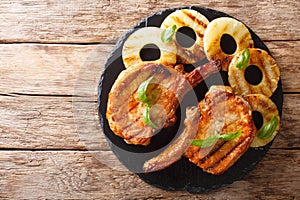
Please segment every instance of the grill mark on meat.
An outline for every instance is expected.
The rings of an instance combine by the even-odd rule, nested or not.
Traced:
[[[208,153],[210,154],[208,154],[204,157],[198,162],[199,165],[202,164],[210,158],[212,158],[210,157],[214,155],[213,154],[217,152],[225,143],[225,141],[218,141],[215,145],[213,149]],[[201,148],[199,148],[198,152],[202,151],[201,150]]]
[[[200,160],[199,164],[202,164],[207,160],[213,156],[214,156],[215,153],[225,145],[226,141],[218,140],[218,141],[215,145],[211,152],[206,156],[202,159]],[[226,130],[227,127],[233,124],[239,123],[234,121],[230,123],[229,123],[223,127],[223,130]],[[202,148],[199,148],[199,152],[201,149]],[[241,121],[240,119],[239,121]]]
[[[137,132],[134,134],[129,134],[131,135],[125,134],[124,135],[128,141],[129,140],[130,140],[134,138],[142,132]],[[125,131],[131,127],[134,126],[137,121],[138,121],[140,120],[136,120],[136,121],[131,123],[128,127],[124,128]]]
[[[248,148],[250,145],[252,140],[253,140],[255,133],[256,128],[255,130],[254,121],[253,123],[252,119],[249,125],[249,130],[248,130],[240,136],[239,135],[238,141],[235,145],[231,147],[226,154],[214,163],[210,163],[212,164],[207,166],[202,166],[204,170],[210,171],[214,173],[214,174],[218,174],[220,173],[213,170],[216,166],[222,165],[227,166],[225,169],[225,170],[231,166],[234,162],[232,161],[234,161],[240,157]],[[231,156],[229,161],[226,161],[229,163],[225,164],[223,162],[224,160],[229,159],[230,154],[231,155],[234,155],[234,157]],[[226,144],[228,144],[230,148],[230,146],[234,141],[227,141]],[[241,151],[240,152],[239,154],[234,153],[237,151]],[[232,162],[231,165],[227,165],[231,162]],[[243,121],[243,118],[240,120],[238,121]],[[247,135],[245,134],[248,133]]]
[[[129,144],[131,141],[144,140],[142,139],[146,140],[149,140],[152,135],[154,131],[151,130],[153,129],[145,129],[143,132],[139,131],[138,131],[134,134],[132,134],[125,138],[125,140],[129,141]]]
[[[235,132],[238,130],[243,130],[242,134],[236,139],[228,141],[218,140],[216,145],[212,149],[197,147],[190,147],[185,154],[188,159],[195,164],[200,167],[205,171],[214,174],[219,174],[224,172],[228,168],[247,150],[251,143],[251,142],[255,135],[255,127],[252,118],[249,106],[244,101],[241,97],[234,95],[232,89],[226,86],[215,86],[210,88],[209,92],[206,94],[204,99],[199,104],[200,111],[202,115],[199,122],[199,130],[195,138],[198,139],[204,139],[210,136],[214,130],[221,134]],[[224,115],[225,120],[222,117],[222,110],[226,108]],[[206,156],[201,158],[201,150],[203,150],[202,154]],[[212,150],[209,152],[205,149]],[[223,101],[225,105],[221,105]]]
[[[222,162],[222,160],[223,160],[235,149],[242,143],[243,143],[244,140],[239,141],[233,148],[231,148],[226,154],[222,155],[224,156],[222,157],[214,162],[215,163],[210,163],[212,164],[206,167],[204,167],[204,170],[212,169],[216,166]],[[229,143],[228,141],[226,142],[223,143],[226,144],[224,143]],[[212,157],[215,155],[210,156]],[[215,152],[217,152],[216,150]]]
[[[129,107],[128,111],[131,112],[134,110],[136,110],[139,104],[139,102],[138,101],[134,101],[135,99],[136,98],[132,97],[133,99],[134,100],[129,102]]]
[[[225,156],[223,158],[213,165],[205,169],[207,172],[212,172],[215,174],[220,174],[222,173],[232,165],[233,163],[230,164],[231,161],[239,158],[245,151],[246,150],[244,150],[241,152],[235,152],[238,151],[241,149],[246,149],[248,148],[240,148],[244,146],[244,145],[249,146],[250,142],[251,144],[252,139],[251,137],[247,137],[242,141]],[[232,156],[233,154],[233,158]]]
[[[216,107],[217,105],[218,104],[223,103],[224,101],[224,104],[226,100],[230,100],[233,96],[233,94],[231,93],[225,93],[225,94],[221,92],[220,92],[218,93],[216,94],[218,95],[214,95],[214,101],[212,103],[212,107]]]
[[[134,122],[130,123],[126,126],[122,128],[124,129],[122,130],[126,130],[125,131],[129,128],[134,125]],[[130,137],[127,138],[130,139]]]
[[[166,99],[168,96],[171,100],[175,100],[176,103],[172,103],[172,107],[174,108],[169,110],[171,111],[167,114],[167,116],[171,116],[173,114],[172,110],[174,110],[175,113],[176,111],[177,105],[179,105],[179,103],[176,99],[175,97],[171,98],[170,97],[174,94],[167,94],[170,92],[166,91],[161,95],[165,96],[167,97],[161,97],[161,99]],[[163,79],[171,75],[168,73],[164,73],[161,71],[157,70],[154,74],[160,78],[157,82],[159,82]],[[136,138],[140,138],[136,136],[140,136],[143,131],[143,130],[140,131],[135,133],[128,136],[125,134],[127,137],[125,138],[129,141]],[[133,126],[140,121],[141,123],[141,117],[137,117],[134,122],[123,128],[123,129],[126,133],[126,130]],[[167,117],[167,121],[166,125],[164,125],[168,127],[172,123],[175,123],[173,118]],[[134,108],[138,109],[138,105],[142,104],[139,100],[133,97],[134,98],[136,103]],[[159,84],[155,84],[155,85],[153,88],[152,87],[150,92],[159,89]],[[168,122],[172,122],[170,123],[168,123]],[[159,74],[156,73],[161,73]],[[158,75],[163,75],[161,76]],[[175,81],[174,84],[175,86]],[[133,110],[132,108],[131,111]]]
[[[211,74],[219,71],[220,67],[220,62],[211,62],[203,66],[198,67],[195,69],[197,76],[190,76],[192,75],[178,73],[175,69],[156,64],[147,64],[139,65],[124,71],[122,73],[118,78],[113,86],[109,96],[107,111],[107,117],[111,130],[117,135],[122,137],[129,143],[139,144],[137,137],[144,137],[145,134],[148,138],[145,144],[141,143],[141,145],[145,145],[149,144],[149,139],[155,131],[153,128],[146,126],[146,125],[141,118],[142,116],[141,112],[144,104],[137,99],[137,89],[142,80],[146,80],[152,75],[154,78],[152,83],[157,85],[149,87],[152,89],[162,86],[162,96],[157,100],[157,104],[162,105],[166,112],[166,118],[164,119],[160,117],[158,118],[153,117],[155,123],[158,121],[164,128],[174,124],[176,120],[176,111],[184,95],[192,88],[188,81],[193,82],[193,87]],[[127,87],[134,83],[136,88],[131,87]],[[131,122],[128,121],[128,113],[130,118]],[[145,130],[147,133],[143,134]]]

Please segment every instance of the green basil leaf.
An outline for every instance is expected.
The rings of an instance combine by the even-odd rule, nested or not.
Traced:
[[[201,147],[204,148],[212,146],[216,141],[217,139],[218,141],[218,135],[215,135],[211,136],[207,138],[203,141],[203,143]]]
[[[220,136],[216,135],[213,135],[208,137],[204,140],[192,140],[191,143],[192,145],[204,148],[212,146],[218,138]]]
[[[167,43],[171,42],[176,29],[176,25],[173,25],[171,26],[166,29],[164,29],[161,35],[161,39],[163,43]]]
[[[278,121],[277,117],[273,117],[268,123],[259,130],[257,135],[259,138],[264,140],[270,138],[275,131],[278,125]]]
[[[203,143],[204,140],[199,140],[193,139],[195,140],[190,140],[190,143],[195,146],[201,147]]]
[[[146,92],[148,87],[150,83],[153,78],[153,76],[152,76],[145,81],[141,83],[139,87],[137,93],[138,91],[138,97],[140,101],[144,103],[148,103],[148,98]]]
[[[220,135],[221,134],[216,134],[208,137],[204,140],[191,140],[191,143],[192,145],[204,148],[209,147],[213,145],[217,139],[221,139],[225,141],[233,140],[234,139],[238,137],[242,134],[242,130],[240,130],[234,133],[228,133]]]
[[[143,121],[149,126],[155,129],[159,128],[151,121],[149,111],[149,106],[150,105],[146,104],[146,107],[143,113]]]
[[[248,49],[246,48],[242,54],[240,56],[237,61],[236,66],[238,69],[243,70],[247,67],[250,60],[250,53]]]
[[[233,140],[238,137],[242,134],[242,130],[240,130],[234,133],[230,133],[222,134],[218,137],[221,139],[225,141]]]

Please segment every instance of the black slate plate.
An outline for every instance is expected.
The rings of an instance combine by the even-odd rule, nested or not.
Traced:
[[[107,140],[112,150],[121,162],[130,170],[138,174],[141,179],[150,184],[163,189],[172,190],[186,190],[192,193],[200,193],[219,188],[240,179],[255,167],[255,166],[265,155],[270,147],[272,142],[265,146],[260,148],[251,148],[230,168],[223,175],[212,175],[204,172],[199,168],[185,158],[183,158],[169,167],[161,171],[147,174],[142,173],[142,166],[145,161],[161,152],[165,146],[178,136],[178,134],[174,135],[174,132],[180,133],[179,125],[185,117],[185,113],[180,110],[184,111],[185,107],[197,103],[188,101],[189,93],[186,97],[184,102],[179,110],[177,114],[180,120],[172,127],[163,130],[151,139],[151,144],[147,147],[131,145],[126,144],[122,138],[115,136],[109,127],[106,117],[105,119],[108,95],[113,84],[120,72],[125,69],[121,55],[123,45],[127,37],[134,31],[139,28],[147,26],[160,26],[165,17],[174,11],[181,8],[174,8],[165,10],[148,17],[129,30],[118,42],[105,63],[105,70],[101,77],[98,89],[98,99],[99,107],[98,107],[100,122]],[[211,76],[206,82],[197,86],[194,90],[199,101],[203,98],[210,85],[219,84],[223,84],[228,85],[227,75],[226,71],[219,74]],[[194,7],[182,7],[193,9],[206,16],[209,21],[219,17],[231,17],[224,13],[210,9],[192,6]],[[271,98],[277,106],[281,117],[283,100],[281,80],[279,82],[278,87]],[[256,34],[249,28],[255,47],[266,50],[270,53],[268,49]]]

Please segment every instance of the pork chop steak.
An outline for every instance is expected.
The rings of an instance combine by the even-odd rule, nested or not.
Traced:
[[[199,107],[201,116],[198,125],[198,131],[195,138],[197,140],[204,140],[215,134],[223,134],[234,133],[238,131],[242,131],[242,134],[238,137],[232,140],[226,141],[219,139],[216,140],[212,146],[204,147],[192,145],[185,151],[185,156],[193,163],[202,168],[206,172],[214,174],[221,174],[237,161],[240,156],[248,149],[256,133],[256,128],[253,121],[250,108],[246,101],[241,97],[234,94],[231,87],[225,86],[212,86],[209,90],[204,99],[199,103]]]
[[[189,73],[184,74],[179,72],[172,67],[169,67],[157,64],[140,64],[122,71],[115,82],[109,94],[106,114],[111,130],[117,135],[123,138],[128,144],[143,145],[148,145],[152,136],[162,128],[173,125],[176,121],[176,111],[181,101],[186,94],[207,77],[214,73],[219,72],[220,66],[220,62],[214,61],[196,68]],[[149,78],[153,78],[147,89],[147,93],[153,100],[150,110],[150,119],[157,125],[157,129],[146,124],[143,119],[143,112],[146,108],[146,104],[140,101],[137,90],[141,84]]]

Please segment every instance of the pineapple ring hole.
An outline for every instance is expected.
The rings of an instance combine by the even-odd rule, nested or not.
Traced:
[[[192,28],[185,26],[181,27],[176,31],[176,40],[179,45],[185,48],[188,48],[194,45],[197,39],[195,31]]]
[[[258,67],[255,65],[251,65],[247,67],[244,74],[245,78],[245,79],[249,84],[254,85],[259,85],[257,84],[261,83],[263,76],[262,72],[259,67]]]
[[[263,125],[263,115],[258,111],[252,111],[252,118],[254,122],[256,129],[259,130]]]
[[[143,46],[143,47],[140,51],[140,57],[142,61],[154,61],[160,59],[161,55],[161,52],[158,46],[154,44],[147,44]]]
[[[223,52],[230,55],[230,54],[234,54],[237,48],[237,44],[235,40],[231,35],[227,34],[223,34],[220,41],[220,45]]]

